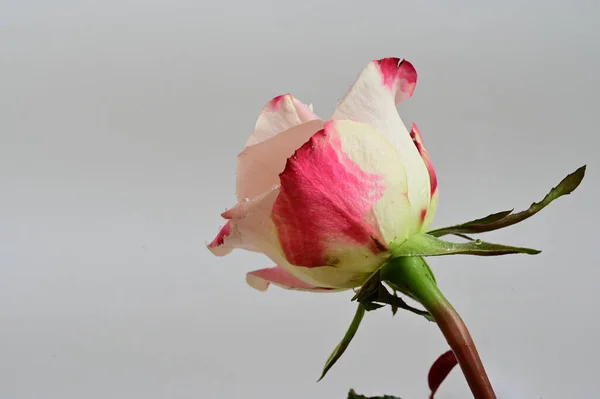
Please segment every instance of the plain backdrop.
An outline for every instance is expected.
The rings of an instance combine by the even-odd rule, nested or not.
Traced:
[[[579,399],[597,395],[600,350],[598,224],[598,137],[600,49],[597,1],[384,1],[154,0],[56,1],[1,0],[0,5],[0,399],[318,398],[343,399],[350,388],[367,395],[389,393],[408,399],[427,398],[427,368],[448,346],[435,326],[406,312],[393,317],[388,308],[368,315],[347,352],[320,384],[316,381],[325,360],[347,328],[354,311],[350,293],[312,294],[285,291],[274,287],[261,294],[245,284],[245,272],[272,265],[264,256],[237,251],[225,258],[214,258],[205,247],[223,223],[219,214],[234,203],[235,161],[263,105],[275,95],[291,92],[325,119],[369,60],[393,55],[409,59],[420,72],[416,92],[399,110],[406,123],[417,122],[439,176],[441,197],[434,228],[508,209],[527,207],[578,166],[588,163],[588,173],[581,187],[523,224],[483,237],[487,240],[542,249],[539,256],[518,255],[490,258],[455,256],[430,260],[441,287],[468,323],[500,399]],[[457,368],[440,390],[439,399],[471,397],[461,372]]]

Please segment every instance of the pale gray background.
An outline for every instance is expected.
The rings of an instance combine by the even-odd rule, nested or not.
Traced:
[[[600,7],[597,1],[371,1],[227,1],[181,0],[145,1],[3,0],[0,7],[0,399],[213,398],[344,398],[349,387],[366,394],[395,393],[406,399],[426,398],[427,367],[447,346],[435,327],[407,313],[392,318],[387,310],[369,314],[347,353],[320,384],[315,381],[326,357],[344,333],[354,311],[349,294],[315,295],[272,289],[262,294],[245,286],[244,272],[272,265],[262,256],[239,252],[219,260],[204,248],[222,223],[218,214],[233,204],[235,156],[242,147],[264,103],[276,95],[290,91],[326,118],[367,61],[386,56],[407,57],[420,72],[416,95],[399,110],[407,123],[417,121],[438,172],[442,196],[434,226],[442,226],[511,207],[526,207],[579,165],[588,163],[588,175],[581,188],[526,223],[484,238],[544,249],[542,255],[491,258],[453,257],[431,260],[441,286],[468,322],[500,398],[589,398],[597,391],[600,325],[598,280],[598,134],[600,52],[598,18]],[[458,369],[444,386],[438,398],[466,398],[470,395]]]

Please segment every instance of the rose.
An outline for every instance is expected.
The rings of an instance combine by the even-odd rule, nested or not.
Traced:
[[[265,253],[277,266],[247,273],[247,281],[254,289],[265,290],[271,282],[284,288],[313,291],[343,290],[359,286],[389,258],[389,243],[403,241],[427,228],[435,212],[438,194],[436,175],[415,124],[409,133],[398,114],[395,106],[412,95],[416,84],[417,73],[409,62],[395,58],[385,58],[368,64],[340,103],[329,121],[324,122],[307,106],[288,94],[276,97],[265,106],[243,151],[239,154],[236,183],[238,204],[221,215],[228,221],[208,247],[215,255],[224,256],[236,248]]]
[[[265,107],[245,148],[238,157],[237,180],[238,204],[221,215],[228,221],[208,247],[215,255],[224,256],[236,248],[265,253],[277,266],[247,273],[247,283],[259,290],[265,290],[272,283],[285,288],[310,291],[337,291],[363,286],[354,298],[358,303],[355,315],[346,333],[326,361],[321,379],[342,355],[355,335],[366,311],[390,305],[394,314],[399,308],[411,311],[436,322],[451,348],[452,359],[443,358],[433,369],[429,379],[432,396],[447,372],[458,362],[475,398],[496,398],[474,343],[463,320],[439,289],[432,272],[423,257],[458,254],[492,256],[518,253],[537,254],[540,250],[489,243],[469,236],[508,227],[535,215],[554,200],[575,190],[584,177],[586,166],[581,167],[566,177],[540,201],[521,212],[501,211],[463,223],[426,231],[435,211],[438,198],[437,179],[420,134],[414,123],[409,134],[397,112],[396,105],[413,95],[417,75],[411,63],[394,58],[386,58],[369,63],[337,107],[331,119],[326,122],[319,119],[311,109],[288,94],[274,98]],[[412,298],[423,306],[425,311],[409,306],[397,293]],[[439,239],[447,234],[459,236],[467,242],[457,243]],[[385,286],[394,290],[393,296]]]

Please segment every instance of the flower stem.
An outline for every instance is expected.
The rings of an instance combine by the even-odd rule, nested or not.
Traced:
[[[418,257],[404,257],[399,259],[394,266],[394,282],[401,282],[399,290],[419,301],[430,313],[434,318],[456,357],[475,399],[496,399],[496,397],[473,340],[463,320],[438,288],[424,260]]]
[[[431,306],[423,305],[430,311],[458,360],[460,366],[475,399],[495,399],[496,397],[481,360],[473,340],[464,322],[457,312],[440,292],[439,302]]]

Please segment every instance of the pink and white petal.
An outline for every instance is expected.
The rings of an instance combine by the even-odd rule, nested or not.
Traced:
[[[324,122],[320,120],[313,120],[295,126],[259,143],[245,148],[239,155],[236,176],[236,194],[239,202],[259,195],[269,190],[275,185],[279,184],[279,174],[283,171],[287,159],[316,132],[323,127]]]
[[[313,120],[318,120],[319,118],[312,110],[312,106],[305,105],[288,93],[274,98],[265,105],[256,123],[254,131],[247,141],[246,146],[254,145],[264,141],[280,133],[297,125]]]
[[[255,252],[265,252],[275,250],[279,250],[279,247],[270,218],[269,218],[274,201],[278,193],[278,189],[274,188],[266,193],[238,204],[234,207],[224,212],[221,216],[228,220],[227,224],[223,227],[216,237],[207,247],[214,254],[218,256],[223,256],[228,254],[235,248],[243,249]]]
[[[330,129],[334,130],[342,137],[342,148],[345,154],[366,172],[381,176],[386,187],[382,197],[373,205],[372,214],[368,217],[373,217],[386,244],[392,241],[408,237],[411,217],[411,205],[408,199],[408,185],[405,167],[398,153],[383,134],[370,125],[347,120],[343,121],[328,121]]]
[[[254,252],[262,252],[259,246],[260,242],[257,242],[252,235],[242,233],[238,225],[235,221],[229,220],[221,229],[213,241],[207,244],[207,248],[216,256],[222,257],[227,255],[232,252],[233,249],[242,249]],[[244,223],[242,223],[242,232],[244,229]]]
[[[307,283],[289,273],[283,268],[279,266],[257,270],[247,273],[246,280],[251,287],[261,291],[265,291],[271,283],[285,289],[305,291],[326,292],[330,292],[337,291],[334,288],[320,287]]]
[[[206,246],[214,255],[219,256],[224,256],[228,254],[232,251],[233,247],[230,240],[235,239],[235,236],[233,235],[231,221],[228,221],[220,230],[216,237]],[[226,245],[226,240],[228,242]]]
[[[284,172],[280,175],[281,183],[280,192],[274,204],[271,217],[274,222],[281,247],[287,261],[293,265],[319,269],[325,265],[349,272],[367,273],[376,269],[383,262],[388,242],[382,233],[382,229],[391,236],[397,233],[381,227],[376,205],[385,194],[389,183],[395,188],[401,188],[405,182],[403,167],[394,149],[381,133],[369,125],[346,121],[328,121],[322,131],[317,132],[288,160]],[[389,217],[402,223],[402,197],[394,199],[398,202]],[[361,261],[356,262],[359,253]]]
[[[361,286],[371,275],[371,271],[366,272],[363,270],[356,271],[350,270],[344,270],[334,266],[323,266],[311,268],[291,265],[287,260],[281,246],[277,245],[264,245],[262,251],[266,256],[293,276],[312,286],[342,290],[354,288]],[[265,232],[272,235],[266,240],[272,242],[273,240],[277,241],[277,234],[276,229],[271,219],[265,221],[265,225],[270,226]]]
[[[369,278],[372,272],[356,271],[346,271],[333,266],[323,266],[310,268],[291,265],[286,259],[281,247],[270,245],[266,245],[262,251],[266,256],[285,270],[291,275],[311,286],[339,290],[344,290],[359,287]],[[271,229],[270,230],[273,234],[274,239],[277,239],[275,228],[269,218]]]
[[[345,119],[369,124],[384,134],[397,150],[406,170],[408,186],[408,196],[411,206],[411,224],[409,228],[411,233],[419,231],[421,225],[420,218],[421,209],[427,208],[429,203],[429,175],[418,152],[413,144],[408,131],[397,112],[396,105],[408,98],[413,94],[417,78],[417,73],[413,66],[407,61],[396,58],[386,58],[370,62],[363,70],[348,92],[338,105],[332,119],[340,120]]]
[[[422,229],[426,230],[431,222],[435,213],[438,201],[439,195],[437,176],[429,155],[424,145],[421,133],[415,123],[412,123],[410,135],[429,173],[430,189],[430,200],[428,208],[424,208],[421,213],[422,217]]]
[[[430,192],[432,195],[437,191],[438,187],[437,178],[435,170],[433,166],[429,155],[424,145],[421,133],[416,124],[412,122],[410,136],[422,159],[428,171],[430,179]]]
[[[324,266],[311,268],[298,266],[286,265],[286,269],[303,280],[314,284],[318,286],[334,288],[340,290],[350,289],[362,286],[371,275],[372,271],[365,272],[353,271],[349,271],[333,266]]]
[[[252,200],[239,204],[222,215],[229,219],[227,223],[221,230],[217,236],[208,246],[212,253],[218,256],[226,255],[236,248],[263,253],[275,263],[280,265],[293,277],[312,287],[319,287],[319,289],[340,290],[354,288],[362,285],[370,275],[370,273],[341,271],[334,267],[328,266],[313,268],[298,267],[290,265],[285,258],[278,241],[274,224],[270,218],[264,216],[264,211],[272,206],[277,190]],[[253,284],[258,284],[255,279]]]

